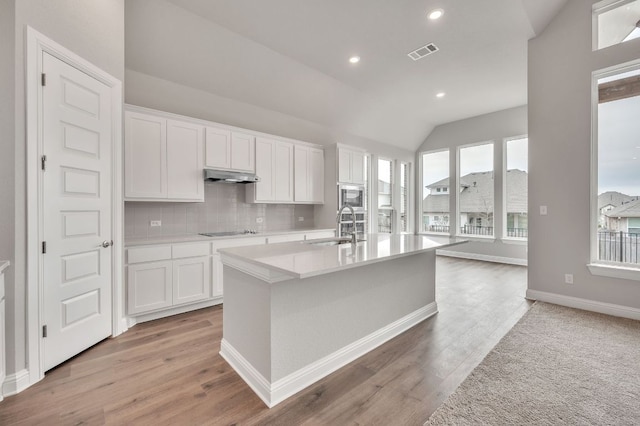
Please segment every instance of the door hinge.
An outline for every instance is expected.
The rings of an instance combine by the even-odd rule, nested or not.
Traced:
[[[47,74],[43,73],[41,75],[41,84],[42,86],[46,86],[46,75]]]
[[[47,250],[47,245],[46,241],[43,241],[42,244],[42,253],[45,254]]]
[[[44,170],[46,169],[46,165],[47,157],[48,156],[44,155],[41,158],[41,169]]]
[[[43,325],[42,328],[42,337],[45,338],[46,338],[48,333],[47,332],[47,325]]]

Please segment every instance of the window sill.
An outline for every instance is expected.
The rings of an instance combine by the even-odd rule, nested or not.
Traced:
[[[447,232],[418,232],[417,235],[425,235],[430,236],[428,235],[439,236],[449,236],[451,235]]]
[[[591,263],[587,265],[590,272],[593,275],[615,278],[625,279],[629,280],[640,281],[640,268],[628,267],[623,266],[619,265],[615,265]]]
[[[456,234],[455,237],[464,239],[470,241],[477,242],[494,243],[496,240],[494,236],[482,236],[463,234]]]
[[[515,238],[502,238],[501,241],[504,244],[521,245],[525,246],[529,244],[527,239]]]

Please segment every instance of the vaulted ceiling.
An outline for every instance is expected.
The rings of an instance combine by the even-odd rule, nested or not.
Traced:
[[[238,101],[265,108],[365,138],[414,151],[437,125],[527,103],[527,41],[541,32],[567,0],[251,0],[127,0],[126,68]],[[406,54],[428,43],[435,43],[440,51],[414,62]],[[438,8],[445,10],[443,17],[435,21],[427,19],[427,12]],[[362,60],[352,65],[347,60],[356,54]],[[435,97],[440,91],[447,94],[441,98]]]

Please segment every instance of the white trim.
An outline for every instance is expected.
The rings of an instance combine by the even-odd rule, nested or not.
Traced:
[[[640,320],[640,309],[620,305],[601,302],[558,294],[528,289],[526,292],[526,298],[530,300],[535,300],[584,310],[606,314],[619,317],[628,318],[636,320]]]
[[[587,265],[590,272],[593,275],[631,280],[640,281],[640,269],[636,268],[604,264],[592,263]]]
[[[528,246],[528,239],[524,238],[506,237],[500,240],[503,244],[516,245],[524,246]]]
[[[64,62],[69,64],[111,88],[112,96],[111,104],[113,121],[112,134],[112,232],[114,244],[112,250],[112,335],[116,336],[126,330],[124,321],[123,256],[123,208],[121,171],[122,143],[122,107],[123,101],[122,82],[27,25],[26,29],[25,80],[26,106],[27,232],[27,364],[29,368],[28,376],[29,386],[44,378],[44,370],[40,332],[42,309],[40,302],[42,298],[42,273],[39,250],[42,228],[40,209],[42,202],[40,190],[42,184],[41,176],[38,172],[38,160],[42,147],[40,107],[42,102],[40,80],[42,52],[46,52]]]
[[[146,314],[138,315],[134,317],[126,317],[126,325],[130,328],[137,324],[154,320],[180,314],[217,305],[222,304],[223,300],[222,296],[219,296],[212,299],[201,302],[176,307]]]
[[[14,395],[22,391],[31,385],[29,375],[29,370],[23,369],[15,373],[7,376],[2,384],[2,397],[6,397]]]
[[[433,302],[374,332],[306,366],[272,383],[266,379],[241,355],[237,352],[229,342],[222,340],[220,354],[238,373],[243,379],[265,403],[270,408],[335,371],[376,348],[412,327],[436,314],[438,310],[436,302]]]
[[[528,262],[527,259],[511,258],[508,257],[494,256],[487,255],[474,253],[458,252],[446,250],[437,250],[435,254],[442,256],[458,258],[491,262],[515,265],[522,266],[527,266]]]
[[[496,237],[494,236],[484,236],[465,234],[456,234],[455,237],[462,238],[469,241],[487,243],[495,243],[496,241]]]

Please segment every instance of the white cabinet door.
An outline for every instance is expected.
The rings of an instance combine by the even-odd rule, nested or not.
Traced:
[[[207,127],[205,137],[205,148],[206,152],[205,165],[206,167],[218,169],[219,168],[226,169],[231,168],[231,156],[232,152],[231,145],[231,131],[212,127]]]
[[[338,148],[338,182],[349,183],[351,182],[351,173],[352,165],[351,167],[352,159],[352,151],[342,148]]]
[[[307,202],[311,201],[310,186],[311,185],[310,178],[311,167],[310,154],[310,148],[305,146],[294,146],[294,201],[299,202]]]
[[[155,116],[127,111],[125,115],[125,154],[125,198],[167,198],[167,185],[166,150],[167,146],[166,127],[166,120]]]
[[[255,201],[271,201],[275,200],[275,182],[273,174],[273,170],[275,158],[275,145],[277,141],[265,138],[256,138],[256,175],[260,178],[260,182],[255,184]]]
[[[275,189],[275,201],[284,202],[289,202],[293,201],[293,144],[279,141],[277,141],[275,145],[275,159],[273,171],[274,171]]]
[[[219,254],[211,256],[211,279],[212,297],[223,296],[223,265]]]
[[[203,156],[203,127],[183,122],[172,120],[167,120],[167,161],[168,199],[175,200],[204,201]]]
[[[188,258],[173,261],[173,304],[177,305],[206,299],[211,296],[210,273],[210,259],[207,257]]]
[[[365,181],[364,176],[364,153],[360,152],[354,151],[351,157],[351,183],[358,184],[364,184]]]
[[[341,147],[338,150],[338,181],[342,183],[360,184],[364,184],[364,152]]]
[[[127,281],[127,314],[132,315],[147,312],[172,306],[173,302],[173,293],[172,262],[170,261],[148,263],[131,265],[128,266]]]
[[[231,159],[230,168],[234,170],[255,172],[255,136],[237,132],[233,132],[231,136],[232,140],[231,147]]]
[[[309,152],[310,154],[310,173],[309,177],[310,189],[310,200],[314,203],[324,203],[324,151],[320,149],[311,148]]]

